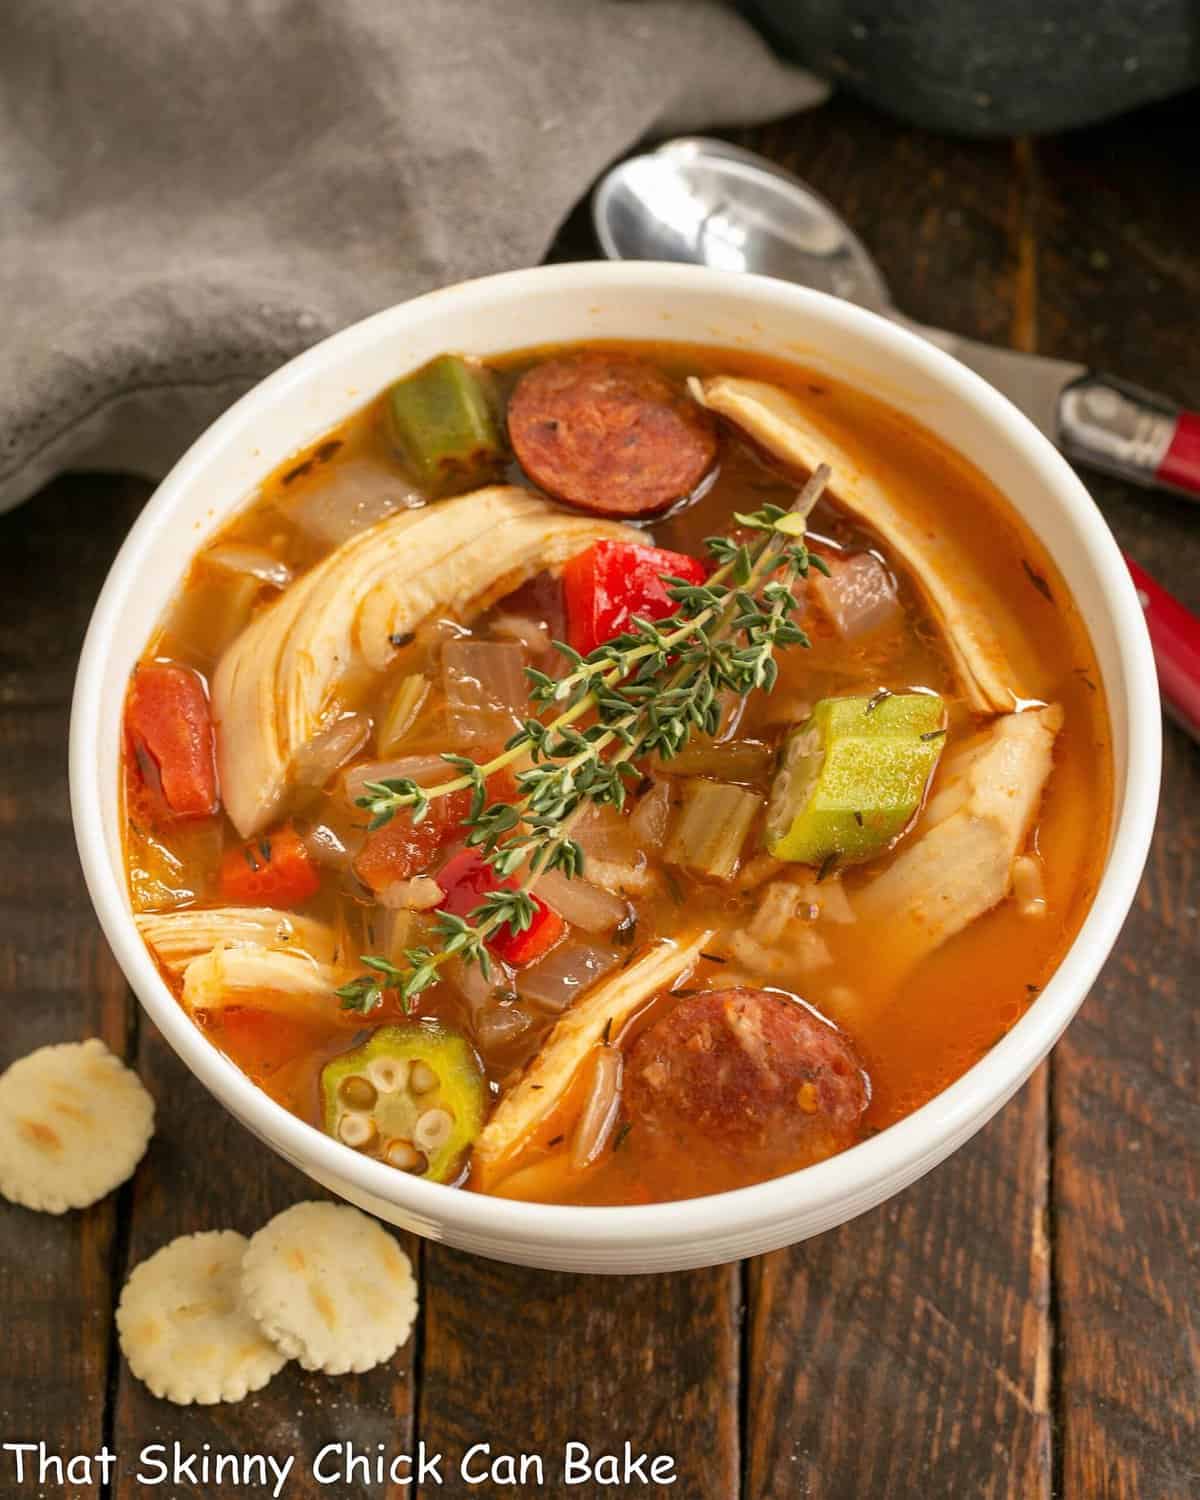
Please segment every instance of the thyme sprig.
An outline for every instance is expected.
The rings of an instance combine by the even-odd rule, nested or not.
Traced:
[[[634,762],[654,754],[666,762],[682,751],[694,733],[716,734],[725,696],[772,690],[778,677],[777,648],[810,643],[792,616],[797,606],[791,587],[813,567],[828,571],[804,544],[806,518],[829,479],[829,469],[821,465],[789,510],[773,505],[734,518],[752,539],[707,538],[705,546],[718,567],[703,584],[667,579],[675,613],[659,621],[634,617],[628,631],[584,656],[562,641],[552,643],[569,665],[560,678],[527,667],[533,711],[498,755],[483,763],[450,753],[441,757],[461,774],[431,787],[403,777],[367,783],[355,804],[367,811],[371,831],[386,825],[401,809],[421,823],[436,798],[470,790],[467,838],[505,884],[490,893],[465,918],[438,911],[431,935],[439,945],[406,949],[407,970],[372,956],[362,958],[370,971],[338,990],[345,1006],[366,1012],[381,1003],[384,989],[395,989],[406,1009],[417,995],[436,981],[439,966],[456,955],[464,963],[478,963],[485,978],[492,976],[486,941],[505,924],[513,934],[529,928],[537,914],[531,891],[541,873],[557,869],[570,879],[583,872],[584,850],[571,836],[572,823],[589,806],[623,807],[629,783],[641,779]],[[498,771],[521,761],[515,801],[488,802],[487,780]],[[543,716],[556,704],[562,707],[551,719]]]

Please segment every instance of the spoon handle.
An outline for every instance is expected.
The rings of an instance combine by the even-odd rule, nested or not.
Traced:
[[[1132,559],[1126,556],[1126,562],[1144,612],[1156,663],[1164,710],[1195,739],[1200,741],[1200,619],[1166,591]]]
[[[1200,413],[1183,410],[1165,398],[1110,376],[1089,372],[1064,387],[1059,400],[1058,420],[1060,445],[1070,458],[1146,487],[1169,489],[1192,499],[1200,499]]]

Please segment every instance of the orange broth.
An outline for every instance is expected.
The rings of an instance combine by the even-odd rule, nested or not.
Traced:
[[[871,933],[855,922],[820,925],[833,962],[807,973],[800,965],[784,987],[849,1036],[871,1082],[865,1134],[885,1128],[937,1094],[986,1053],[1022,1015],[1065,954],[1092,899],[1106,847],[1112,796],[1109,733],[1096,663],[1081,620],[1053,563],[1002,497],[964,457],[894,410],[834,380],[743,352],[655,343],[619,347],[650,358],[674,377],[734,372],[785,386],[900,506],[957,542],[995,592],[994,626],[1033,695],[1065,710],[1051,775],[1030,840],[1044,866],[1046,912],[1031,918],[1010,898],[980,917],[898,983],[879,975]],[[892,686],[941,692],[949,704],[948,752],[980,726],[962,700],[936,626],[915,586],[877,540],[823,499],[809,522],[812,545],[873,549],[894,571],[903,608],[902,625],[851,642],[840,639],[818,608],[806,607],[804,621],[813,646],[783,650],[775,693],[752,695],[736,733],[778,747],[789,704]],[[582,1086],[579,1082],[500,1193],[556,1201],[600,1204],[660,1201],[727,1189],[805,1164],[765,1152],[733,1163],[727,1158],[672,1160],[641,1151],[637,1131],[620,1132],[593,1166],[572,1171],[566,1149]],[[382,397],[268,479],[257,496],[209,544],[239,542],[265,548],[300,574],[332,549],[293,518],[339,490],[384,499],[407,488],[388,441]],[[368,1018],[329,1007],[326,1015],[279,1016],[246,1003],[210,1014],[205,1034],[282,1106],[320,1126],[319,1077],[325,1063],[403,1012],[391,994]],[[136,910],[217,904],[215,877],[222,849],[240,841],[224,815],[196,824],[150,823],[131,796],[126,850]],[[146,658],[177,660],[209,676],[234,630],[278,595],[270,586],[235,583],[201,556],[192,565],[172,613],[147,648]],[[703,537],[728,530],[732,511],[791,502],[796,484],[725,429],[717,478],[693,506],[648,526],[657,545],[701,556]],[[751,922],[760,893],[665,868],[652,854],[657,888],[636,900],[636,946],[706,924],[731,930]],[[447,629],[420,629],[381,678],[343,688],[341,707],[379,717],[403,675],[425,670],[435,685],[401,754],[455,751],[438,686],[437,654]],[[346,963],[378,950],[377,912],[353,872],[324,869],[319,892],[300,910],[335,925]],[[508,1089],[545,1040],[557,1017],[548,1010],[518,1000],[526,1027],[515,1039],[479,1050],[493,1099]],[[441,982],[420,997],[417,1010],[473,1037],[472,1009],[451,982]],[[689,991],[717,984],[730,963],[718,944],[685,981]],[[662,994],[616,1039],[623,1045],[678,1001]],[[546,350],[492,362],[502,389]],[[325,794],[314,792],[291,809],[301,821],[321,818]],[[881,867],[878,860],[841,876],[848,898]],[[495,610],[470,624],[486,640]],[[377,759],[369,743],[357,759]]]

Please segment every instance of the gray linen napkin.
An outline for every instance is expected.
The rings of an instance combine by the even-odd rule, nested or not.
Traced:
[[[825,86],[776,60],[746,23],[713,0],[105,0],[6,0],[0,28],[0,510],[18,502],[63,468],[100,467],[160,476],[196,434],[243,390],[298,351],[352,320],[441,283],[539,261],[566,213],[602,167],[644,135],[758,121],[821,101]]]

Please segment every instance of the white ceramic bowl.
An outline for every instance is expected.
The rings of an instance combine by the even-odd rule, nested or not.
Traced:
[[[194,444],[159,487],[126,540],[99,599],[83,650],[73,706],[70,761],[73,816],[88,888],[111,947],[150,1018],[215,1098],[273,1149],[326,1187],[394,1224],[487,1256],[539,1266],[597,1273],[683,1269],[762,1252],[817,1234],[871,1208],[914,1181],[968,1139],[1015,1092],[1055,1042],[1097,976],[1130,907],[1152,836],[1160,770],[1160,711],[1147,633],[1133,587],[1102,517],[1068,464],[1013,406],[954,360],[899,328],[846,303],[766,278],[663,264],[570,264],[513,273],[441,290],[376,315],[309,350],[246,395]],[[259,1090],[190,1023],[159,976],[132,922],[122,863],[118,773],[122,704],[127,677],[194,552],[276,466],[361,406],[397,376],[447,348],[481,355],[570,340],[650,337],[745,347],[788,358],[854,383],[915,417],[974,461],[1010,500],[1053,555],[1091,631],[1112,716],[1116,820],[1103,878],[1083,927],[1053,979],[1010,1033],[949,1089],[882,1134],[804,1171],[724,1195],[653,1206],[586,1208],[512,1202],[425,1184],[357,1154],[285,1111]]]

